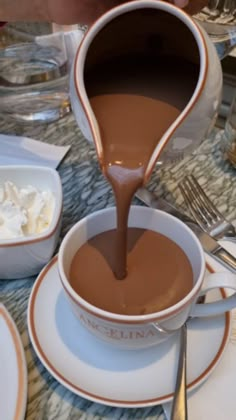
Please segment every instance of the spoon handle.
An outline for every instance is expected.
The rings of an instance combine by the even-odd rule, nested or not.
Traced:
[[[185,322],[180,331],[180,344],[179,357],[177,375],[174,396],[171,414],[171,420],[188,420],[187,405],[186,379],[186,359],[187,337],[187,327]]]

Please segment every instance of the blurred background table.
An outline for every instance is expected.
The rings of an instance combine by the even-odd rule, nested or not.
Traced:
[[[125,409],[108,407],[90,402],[73,394],[57,382],[47,371],[37,357],[30,343],[27,328],[27,303],[35,278],[29,278],[21,280],[0,281],[0,293],[1,299],[13,317],[18,327],[24,345],[28,367],[28,402],[26,420],[36,420],[96,419],[158,419],[162,420],[165,418],[161,406],[141,409]],[[100,209],[114,204],[113,196],[110,188],[99,168],[94,147],[84,139],[72,114],[57,122],[46,126],[22,126],[0,120],[0,133],[23,135],[54,144],[63,145],[71,145],[71,149],[58,169],[62,181],[64,197],[63,220],[61,236],[62,238],[70,227],[85,215]],[[187,172],[193,173],[205,188],[210,197],[214,199],[220,210],[232,220],[236,220],[236,195],[235,180],[236,172],[225,158],[221,149],[222,141],[222,130],[216,128],[208,139],[204,141],[198,150],[184,160],[175,165],[167,164],[153,172],[148,187],[172,202],[183,205],[177,185],[178,180]],[[135,204],[139,201],[134,199]]]

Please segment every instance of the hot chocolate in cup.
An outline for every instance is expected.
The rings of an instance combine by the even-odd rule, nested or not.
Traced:
[[[230,288],[236,291],[236,276],[228,272],[215,273],[208,275],[204,282],[206,268],[204,252],[199,241],[192,231],[182,222],[176,218],[162,211],[139,206],[131,206],[129,215],[128,226],[131,231],[141,230],[140,236],[147,232],[159,235],[170,243],[165,250],[164,254],[157,250],[156,255],[156,281],[165,284],[170,284],[167,291],[170,295],[177,290],[182,288],[183,279],[186,272],[186,260],[190,267],[191,283],[190,289],[176,302],[158,310],[153,304],[153,309],[139,313],[117,313],[109,307],[109,281],[105,289],[101,287],[97,260],[90,260],[83,264],[89,271],[92,267],[95,274],[87,285],[80,276],[77,280],[78,285],[81,278],[82,290],[86,284],[88,299],[84,299],[84,294],[73,287],[71,276],[71,270],[75,256],[82,252],[83,248],[101,234],[107,233],[116,228],[116,208],[112,207],[98,211],[82,219],[71,228],[64,238],[60,247],[58,259],[60,277],[65,295],[74,314],[85,327],[93,334],[99,338],[118,347],[129,349],[135,349],[146,348],[159,343],[166,339],[176,332],[186,321],[190,316],[214,316],[236,307],[236,293],[227,298],[214,302],[202,304],[197,303],[198,297],[211,289],[221,287]],[[105,309],[93,303],[92,297],[97,290],[103,298]],[[114,279],[118,288],[129,280],[129,258],[127,278],[120,280]],[[166,277],[165,273],[174,273],[175,280],[172,285]],[[138,284],[132,289],[133,298],[137,294],[141,295]],[[181,260],[172,253],[175,248],[185,259]],[[160,272],[159,267],[166,267],[167,271]],[[160,261],[165,253],[164,262]],[[178,275],[176,275],[174,267],[178,270]],[[156,296],[158,302],[160,297]],[[112,247],[112,242],[108,246]]]

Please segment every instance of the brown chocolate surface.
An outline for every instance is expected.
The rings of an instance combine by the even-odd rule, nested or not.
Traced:
[[[128,275],[124,281],[117,281],[112,270],[115,260],[114,246],[116,234],[116,230],[111,230],[96,236],[83,245],[77,252],[72,262],[70,273],[70,281],[74,290],[87,301],[98,307],[111,312],[121,314],[138,315],[156,312],[164,309],[176,303],[190,292],[193,282],[193,275],[191,265],[187,257],[180,247],[163,235],[152,231],[135,228],[128,228],[128,250],[127,263]]]

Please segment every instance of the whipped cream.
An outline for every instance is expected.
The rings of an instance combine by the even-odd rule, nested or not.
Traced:
[[[55,199],[54,195],[50,190],[42,191],[30,185],[28,185],[22,188],[17,188],[17,186],[10,181],[6,181],[4,184],[0,185],[0,239],[8,239],[22,237],[41,233],[47,229],[51,223],[55,206]]]

